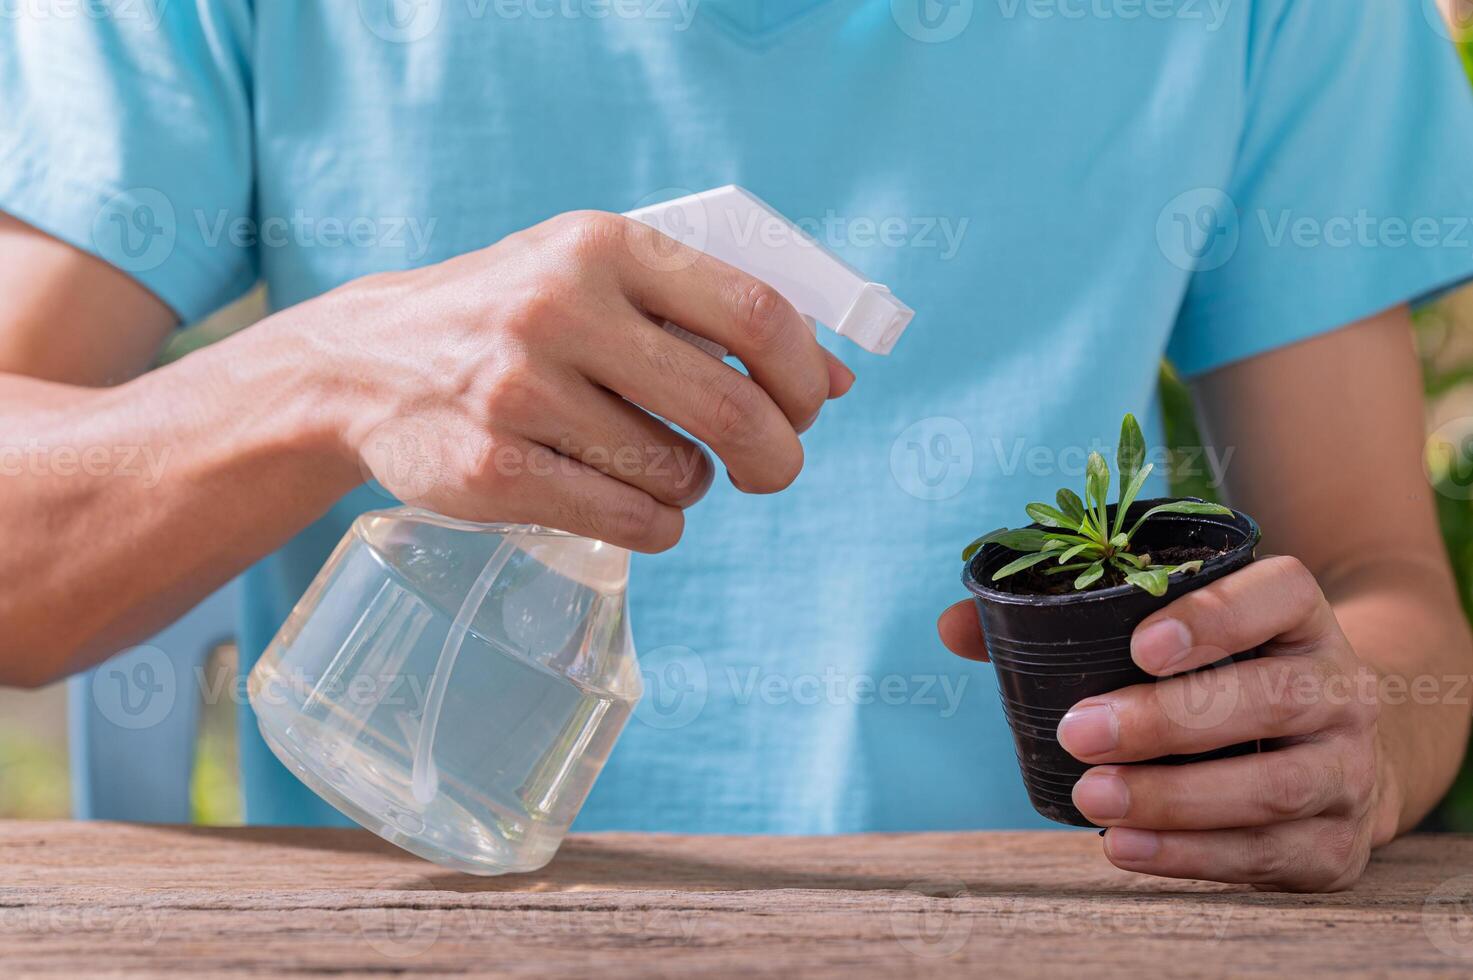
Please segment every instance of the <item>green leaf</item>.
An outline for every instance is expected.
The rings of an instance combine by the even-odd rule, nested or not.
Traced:
[[[1089,509],[1095,509],[1107,503],[1109,481],[1109,469],[1108,464],[1100,453],[1092,451],[1088,457],[1086,471],[1086,502]]]
[[[1157,565],[1140,571],[1127,574],[1126,581],[1137,585],[1156,596],[1164,595],[1168,585],[1169,576],[1176,573],[1193,574],[1201,570],[1203,563],[1200,559],[1173,566]]]
[[[1168,574],[1164,568],[1156,568],[1126,573],[1126,581],[1157,597],[1163,596],[1167,590],[1168,584]]]
[[[1059,558],[1059,563],[1063,564],[1082,553],[1087,549],[1095,549],[1096,547],[1093,542],[1083,542],[1085,543],[1075,544],[1063,553]]]
[[[1064,542],[1067,544],[1084,544],[1097,545],[1097,542],[1092,538],[1076,534],[1054,530],[1044,532],[1046,537],[1050,540],[1055,540]]]
[[[963,561],[970,561],[973,556],[989,543],[997,543],[1012,550],[1032,552],[1042,549],[1047,539],[1044,531],[1029,528],[1017,529],[999,528],[974,540],[962,552]]]
[[[1135,524],[1129,532],[1129,537],[1133,539],[1143,523],[1151,517],[1161,514],[1210,515],[1229,515],[1233,512],[1228,508],[1219,504],[1196,501],[1176,501],[1151,507]]]
[[[1137,472],[1129,484],[1122,492],[1120,500],[1117,506],[1117,511],[1113,529],[1115,533],[1120,533],[1128,509],[1134,502],[1143,487],[1146,480],[1154,469],[1154,465],[1149,463]]]
[[[1228,515],[1232,513],[1231,509],[1220,504],[1202,501],[1181,500],[1159,505],[1150,509],[1146,516],[1164,513],[1190,514],[1197,515]]]
[[[1189,574],[1193,574],[1201,570],[1203,562],[1199,560],[1195,560],[1178,565],[1171,566],[1163,565],[1150,567],[1163,570],[1169,575],[1178,573]]]
[[[1026,555],[1017,559],[998,570],[992,577],[992,581],[997,581],[1021,571],[1025,570],[1039,563],[1052,557],[1052,552],[1041,552],[1034,554]]]
[[[1084,504],[1074,492],[1066,488],[1058,490],[1056,497],[1059,510],[1073,522],[1077,528],[1083,529],[1086,517]]]
[[[967,562],[987,544],[997,539],[997,537],[1009,529],[999,528],[972,541],[962,552],[962,561]]]
[[[1072,520],[1065,514],[1055,508],[1043,503],[1029,503],[1025,509],[1029,516],[1036,522],[1049,527],[1062,527],[1074,530],[1079,530],[1079,522]]]
[[[1117,533],[1109,542],[1111,547],[1119,550],[1123,550],[1129,546],[1129,539],[1122,533]]]
[[[1044,569],[1043,574],[1048,575],[1052,575],[1078,571],[1088,568],[1093,562],[1086,561]]]
[[[1014,530],[1005,530],[996,534],[992,540],[996,543],[1012,550],[1023,552],[1033,552],[1040,551],[1051,537],[1050,533],[1039,529],[1026,528]]]
[[[1069,547],[1068,542],[1060,538],[1051,538],[1044,543],[1042,550],[1050,552],[1058,551]]]
[[[1119,552],[1114,557],[1118,559],[1124,564],[1136,569],[1143,569],[1150,566],[1149,556],[1138,557],[1127,552]]]
[[[1074,582],[1074,589],[1083,590],[1101,578],[1104,572],[1104,562],[1096,561],[1077,577]]]
[[[1110,473],[1108,465],[1102,455],[1097,452],[1091,452],[1088,458],[1086,472],[1086,497],[1097,529],[1103,537],[1108,526],[1107,513],[1107,503],[1110,481]]]
[[[1141,429],[1133,414],[1127,413],[1122,420],[1120,435],[1116,456],[1116,465],[1119,477],[1119,484],[1122,489],[1122,508],[1124,489],[1134,481],[1143,465],[1146,449]],[[1117,523],[1116,531],[1120,530]]]

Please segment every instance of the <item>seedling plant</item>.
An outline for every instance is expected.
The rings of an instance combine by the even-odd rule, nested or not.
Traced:
[[[1145,444],[1135,416],[1128,414],[1123,419],[1116,455],[1120,494],[1112,520],[1107,503],[1111,482],[1110,466],[1099,452],[1091,452],[1087,460],[1084,499],[1068,488],[1057,491],[1056,506],[1036,502],[1028,504],[1025,512],[1041,528],[999,529],[974,540],[963,552],[963,561],[969,561],[985,544],[994,543],[1020,553],[1020,557],[998,569],[992,576],[994,583],[1049,562],[1042,575],[1073,575],[1073,591],[1085,591],[1097,586],[1111,569],[1125,582],[1158,597],[1165,594],[1171,574],[1193,574],[1203,567],[1200,559],[1177,564],[1156,563],[1149,553],[1135,554],[1131,542],[1150,518],[1163,514],[1228,515],[1233,512],[1218,504],[1186,500],[1170,502],[1151,507],[1127,528],[1124,523],[1129,510],[1154,468],[1145,461]]]

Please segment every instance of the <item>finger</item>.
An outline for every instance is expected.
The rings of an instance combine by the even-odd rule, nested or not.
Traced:
[[[630,247],[617,267],[626,295],[644,313],[671,321],[686,330],[718,343],[742,361],[753,379],[769,394],[793,427],[801,430],[810,424],[832,392],[828,363],[810,325],[775,288],[735,267],[674,241],[653,228],[631,219],[626,229]],[[659,254],[662,260],[656,265],[638,259],[643,254]]]
[[[1306,736],[1333,728],[1359,729],[1374,719],[1374,690],[1339,672],[1326,677],[1321,661],[1311,656],[1261,658],[1229,664],[1085,699],[1069,710],[1058,726],[1059,743],[1078,760],[1094,764],[1142,761],[1170,755],[1192,754],[1257,740]]]
[[[1182,765],[1099,766],[1090,770],[1074,785],[1073,804],[1091,821],[1102,826],[1122,826],[1161,830],[1195,830],[1252,827],[1304,819],[1327,813],[1349,815],[1362,807],[1369,793],[1368,766],[1348,773],[1341,746],[1334,740],[1301,743],[1268,752]]]
[[[1277,646],[1311,645],[1339,630],[1329,606],[1312,574],[1296,558],[1277,556],[1257,561],[1234,573],[1183,596],[1141,622],[1133,632],[1131,646],[1132,658],[1144,671],[1161,677],[1214,663],[1231,654],[1249,651],[1272,641]]]
[[[1103,845],[1109,861],[1122,869],[1161,876],[1249,884],[1292,891],[1335,891],[1352,885],[1366,866],[1370,850],[1368,832],[1356,822],[1336,817],[1321,817],[1260,828],[1193,831],[1158,831],[1121,827],[1108,829]]]
[[[579,368],[590,380],[686,430],[708,446],[722,459],[738,487],[751,492],[776,492],[789,486],[802,468],[803,450],[793,426],[760,386],[740,372],[659,328],[630,308],[616,331],[612,348],[575,355]]]
[[[524,435],[647,493],[666,505],[684,508],[698,501],[711,486],[715,468],[699,445],[617,395],[580,379],[565,387],[538,412],[531,413]]]
[[[848,393],[856,379],[854,372],[850,369],[835,355],[825,349],[823,353],[828,365],[829,385],[828,399],[836,399]]]
[[[827,396],[829,400],[837,399],[848,393],[856,379],[855,374],[835,355],[826,349],[821,348],[821,352],[826,361],[829,381],[829,391]],[[647,319],[666,330],[670,325],[663,318],[646,315]],[[808,424],[795,428],[800,434],[810,428],[816,416]],[[811,319],[805,317],[805,321],[812,324]]]
[[[955,604],[943,612],[938,620],[937,629],[944,646],[953,653],[967,659],[985,662],[989,660],[974,601],[966,600]]]
[[[500,443],[481,467],[488,492],[474,494],[475,501],[459,501],[455,512],[465,514],[467,519],[524,524],[538,524],[646,553],[664,551],[679,542],[685,521],[681,509],[663,504],[649,494],[534,442],[517,440]]]

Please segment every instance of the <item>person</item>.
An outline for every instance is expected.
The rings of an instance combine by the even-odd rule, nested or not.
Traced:
[[[460,519],[543,523],[638,550],[630,603],[648,691],[575,827],[774,834],[1045,826],[1027,804],[988,672],[936,646],[933,616],[960,596],[960,546],[1067,483],[1127,410],[1161,443],[1157,366],[1164,353],[1193,385],[1229,500],[1261,521],[1268,558],[1158,613],[1134,635],[1135,660],[1161,678],[1259,644],[1270,656],[1238,667],[1244,697],[1210,733],[1173,727],[1160,698],[1135,688],[1077,707],[1059,734],[1093,769],[1075,795],[1115,864],[1137,871],[1299,889],[1339,889],[1357,878],[1372,847],[1417,824],[1451,783],[1469,728],[1465,699],[1332,696],[1346,680],[1466,677],[1473,657],[1419,459],[1423,422],[1407,305],[1473,275],[1455,220],[1473,213],[1473,189],[1454,165],[1473,149],[1473,108],[1446,38],[1415,4],[1317,0],[1062,6],[859,0],[566,2],[184,0],[13,8],[0,39],[0,398],[7,448],[0,498],[12,521],[0,562],[0,680],[40,686],[137,642],[243,571],[240,668],[248,671],[355,515],[400,499]],[[747,186],[919,311],[888,360],[813,331],[771,287],[616,216],[617,211],[729,182]],[[270,756],[243,704],[240,734],[246,817],[254,823],[341,821]],[[169,331],[217,309],[264,280],[271,315],[224,341],[149,371]],[[1249,739],[1266,741],[1262,755],[1168,769],[1120,763]],[[969,658],[986,656],[965,603],[940,620],[945,644]],[[744,369],[712,359],[654,326],[662,318],[727,347]]]

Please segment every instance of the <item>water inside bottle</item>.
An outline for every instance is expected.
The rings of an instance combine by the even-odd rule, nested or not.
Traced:
[[[422,512],[403,510],[367,515],[356,523],[251,674],[251,700],[267,742],[306,784],[348,816],[399,846],[443,865],[481,874],[534,870],[550,860],[608,757],[641,692],[624,602],[628,555],[606,545],[547,530],[464,524]],[[447,635],[469,587],[501,548],[506,559],[473,617],[448,674],[435,725],[425,726],[426,708]],[[415,751],[431,732],[434,778],[430,792],[414,782]]]

